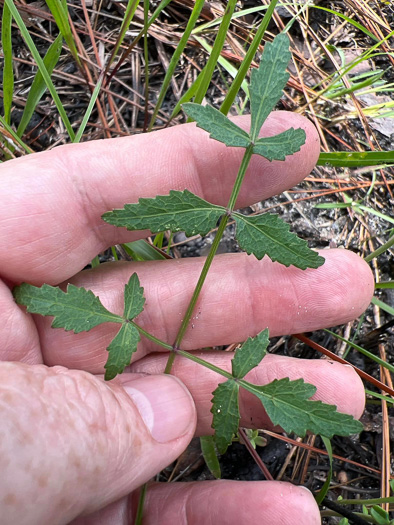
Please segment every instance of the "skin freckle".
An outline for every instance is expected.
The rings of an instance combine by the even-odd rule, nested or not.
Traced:
[[[37,483],[40,488],[46,488],[48,485],[48,476],[41,474],[37,479]]]
[[[6,393],[2,394],[2,402],[3,402],[8,405],[11,405],[14,399],[14,396],[9,392],[4,392]]]
[[[6,505],[16,505],[17,503],[17,499],[16,495],[12,493],[9,493],[5,495],[3,499],[3,503]]]

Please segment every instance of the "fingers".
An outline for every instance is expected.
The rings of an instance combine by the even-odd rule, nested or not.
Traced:
[[[212,265],[188,330],[182,342],[182,348],[188,350],[240,342],[268,327],[271,336],[302,332],[345,323],[359,316],[369,304],[374,288],[373,277],[367,264],[352,252],[331,249],[322,252],[327,261],[319,268],[304,271],[272,263],[266,258],[260,261],[241,253],[218,256]],[[97,270],[83,272],[73,280],[74,284],[92,289],[110,311],[122,314],[124,285],[134,271],[138,273],[146,298],[145,310],[135,319],[143,328],[169,344],[173,343],[204,262],[200,258],[147,263],[130,263],[101,265]],[[93,373],[103,373],[107,355],[106,348],[118,330],[118,326],[108,324],[100,326],[86,333],[76,334],[50,328],[51,319],[35,315],[45,363],[49,365],[59,364],[71,368],[83,369]],[[134,360],[152,351],[159,352],[161,348],[142,337]]]
[[[188,483],[156,484],[148,488],[144,518],[144,525],[149,525],[177,523],[177,525],[197,525],[203,523],[213,523],[231,525],[235,525],[239,523],[258,523],[262,525],[273,525],[271,524],[292,525],[299,523],[306,525],[317,525],[321,523],[318,507],[312,495],[307,489],[281,482],[245,482],[222,480],[199,483]]]
[[[4,277],[14,281],[25,280],[37,284],[43,282],[56,284],[78,272],[98,253],[112,244],[134,239],[143,234],[126,232],[105,223],[100,217],[105,211],[121,207],[128,202],[137,202],[139,197],[153,197],[159,194],[166,194],[172,189],[182,190],[186,188],[215,203],[226,206],[244,150],[237,148],[226,148],[192,123],[145,135],[60,147],[50,151],[7,162],[1,165],[0,188],[2,203],[0,210],[0,267]],[[291,127],[306,129],[306,143],[299,152],[283,161],[270,162],[257,155],[253,158],[238,201],[238,206],[246,206],[291,187],[300,181],[310,172],[318,157],[319,145],[317,133],[311,123],[295,113],[273,112],[264,126],[262,135],[273,135]],[[249,117],[241,117],[235,121],[247,129],[249,125]]]
[[[179,381],[170,376],[144,377],[125,375],[121,382],[108,384],[86,373],[67,371],[59,367],[49,369],[41,365],[33,366],[3,362],[0,366],[0,409],[2,425],[0,444],[0,460],[2,467],[0,482],[2,523],[16,523],[23,525],[67,523],[80,514],[87,514],[121,498],[139,486],[177,458],[190,441],[195,429],[195,409],[191,396]]]
[[[318,507],[309,490],[283,482],[260,481],[248,482],[222,480],[201,482],[149,484],[144,505],[143,525],[171,524],[184,525],[197,525],[208,523],[223,525],[237,525],[241,523],[258,523],[262,525],[273,525],[271,524],[292,525],[299,523],[306,525],[317,525],[321,523]],[[135,498],[129,497],[93,514],[74,520],[71,525],[107,525],[112,522],[118,525],[128,525],[133,522],[136,504]]]
[[[352,367],[325,360],[305,360],[273,355],[267,355],[258,367],[252,370],[246,377],[249,382],[259,385],[265,385],[276,379],[288,377],[292,380],[302,378],[308,383],[315,385],[317,389],[313,399],[337,406],[338,411],[349,414],[358,419],[364,410],[365,400],[365,394],[362,381]],[[197,410],[197,436],[212,434],[212,422],[211,405],[212,393],[220,382],[226,380],[221,376],[179,355],[175,360],[171,373],[177,376],[187,387],[195,402]],[[271,423],[262,406],[261,402],[254,396],[240,388],[240,399],[241,426],[249,428],[273,428]],[[132,372],[139,373],[156,374],[163,370],[168,356],[164,354],[157,354],[146,357],[131,366]],[[231,372],[231,360],[234,354],[223,352],[198,352],[197,356],[214,364],[221,369]]]

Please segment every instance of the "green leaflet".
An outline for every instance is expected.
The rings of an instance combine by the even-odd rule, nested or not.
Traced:
[[[124,300],[125,307],[124,312],[124,318],[129,321],[139,315],[142,311],[145,303],[145,299],[143,295],[144,288],[140,286],[139,278],[135,272],[130,278],[127,284],[125,285]]]
[[[107,322],[123,323],[121,317],[108,311],[101,303],[98,297],[90,291],[83,288],[79,288],[71,284],[67,285],[67,291],[63,292],[60,288],[45,284],[41,287],[37,287],[23,282],[21,285],[14,288],[13,294],[17,303],[25,305],[29,312],[54,317],[51,327],[58,328],[63,328],[68,331],[74,331],[74,333],[78,333],[89,330],[98,325]]]
[[[124,317],[119,316],[110,312],[101,304],[100,299],[88,290],[69,284],[65,293],[59,288],[45,284],[39,287],[24,283],[14,288],[13,294],[17,303],[25,305],[29,312],[54,317],[52,327],[73,331],[77,333],[84,331],[88,331],[92,328],[103,323],[109,322],[122,323],[121,327],[114,339],[110,343],[107,349],[109,353],[105,368],[105,379],[109,380],[122,373],[125,367],[130,364],[132,354],[136,351],[140,336],[137,327],[130,321],[142,311],[145,301],[137,274],[133,273],[125,287],[124,296]]]
[[[334,434],[344,436],[361,432],[363,428],[362,424],[351,416],[336,411],[336,406],[325,404],[320,401],[312,401],[308,399],[315,393],[316,388],[300,379],[291,382],[289,378],[275,380],[266,386],[257,386],[240,379],[240,385],[260,399],[269,417],[274,425],[280,425],[286,433],[294,432],[299,436],[304,436],[308,430],[331,439]]]
[[[289,49],[289,38],[284,32],[275,37],[272,43],[266,43],[264,49],[259,68],[252,70],[249,90],[250,94],[251,122],[250,138],[252,142],[256,142],[263,123],[276,104],[282,96],[282,92],[288,80],[289,76],[286,69],[291,57]]]
[[[257,366],[262,360],[266,354],[266,349],[269,343],[269,334],[268,329],[266,329],[253,338],[249,337],[240,348],[236,350],[234,358],[232,360],[232,375],[237,378],[241,379],[251,370]]]
[[[276,261],[286,266],[292,265],[303,270],[307,268],[317,268],[324,263],[324,258],[308,247],[306,242],[289,231],[289,225],[281,220],[277,215],[269,214],[265,214],[254,216],[245,216],[238,213],[232,213],[237,225],[236,237],[240,247],[248,253],[255,255],[257,259],[262,259],[266,254],[270,257],[272,261]]]
[[[102,217],[104,221],[119,227],[125,227],[129,230],[141,230],[148,229],[153,233],[169,230],[173,232],[184,231],[187,236],[192,236],[198,234],[204,235],[216,226],[217,220],[226,212],[223,207],[213,205],[195,195],[188,190],[180,191],[171,190],[169,196],[157,196],[153,198],[140,198],[138,204],[126,204],[123,209],[115,210],[105,213]]]
[[[219,453],[224,454],[237,431],[240,418],[238,397],[239,393],[239,384],[233,380],[230,379],[218,385],[213,394],[211,411],[213,415],[212,427],[215,429],[215,442]]]
[[[295,129],[291,128],[284,132],[271,137],[265,137],[257,140],[253,148],[253,153],[257,154],[266,158],[270,161],[275,160],[285,160],[286,156],[294,154],[300,150],[306,139],[306,135],[304,130],[300,128]]]
[[[223,143],[227,146],[247,148],[250,143],[250,139],[248,134],[231,121],[221,112],[209,105],[203,106],[192,103],[186,103],[182,105],[186,114],[197,122],[197,126],[210,133],[210,137]]]
[[[128,322],[125,322],[115,337],[107,348],[109,353],[107,361],[105,365],[106,372],[105,373],[105,380],[111,380],[117,375],[122,373],[125,367],[130,364],[132,355],[137,349],[137,345],[140,339],[139,333],[136,327],[132,324]]]

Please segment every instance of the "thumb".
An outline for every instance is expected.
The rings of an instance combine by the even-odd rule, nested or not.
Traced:
[[[23,525],[67,523],[80,514],[89,513],[129,493],[176,459],[188,444],[194,433],[196,422],[196,411],[190,394],[180,381],[169,375],[139,376],[125,374],[117,384],[105,383],[100,379],[82,371],[71,371],[60,367],[48,368],[42,365],[29,365],[5,362],[0,364],[0,462],[2,474],[0,478],[0,505],[2,509],[2,523]]]

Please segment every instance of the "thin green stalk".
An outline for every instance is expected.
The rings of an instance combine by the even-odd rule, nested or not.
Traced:
[[[207,361],[200,358],[191,353],[178,349],[171,355],[178,354],[199,364],[229,379],[233,378],[232,374],[231,374]],[[146,336],[145,337],[166,349],[171,351],[174,350],[174,347],[157,338],[145,330],[132,320],[129,322],[134,325],[142,335]]]
[[[124,39],[124,37],[128,29],[136,11],[139,4],[140,0],[129,0],[126,9],[123,21],[120,29],[120,33],[109,60],[109,64],[111,64],[116,56],[117,53]]]
[[[191,353],[181,350],[177,350],[175,354],[180,355],[211,370],[228,379],[234,379],[234,377],[228,372],[202,359]]]
[[[142,335],[146,336],[145,337],[166,349],[172,352],[173,348],[173,347],[157,338],[148,332],[146,331],[136,323],[134,321],[130,321],[130,323],[134,325]]]
[[[144,128],[143,126],[144,133],[147,129],[149,118],[149,58],[148,45],[149,11],[149,0],[144,0],[144,37],[143,42],[144,64],[145,81],[144,92],[145,103],[144,120]]]
[[[245,174],[253,153],[253,144],[250,144],[246,149],[234,184],[227,208],[228,214],[224,215],[221,220],[215,237],[194,291],[183,320],[175,341],[174,347],[178,350],[189,324],[193,312],[208,272],[211,265],[228,222],[231,212],[234,208]],[[165,373],[170,373],[175,357],[175,353],[171,353],[167,362]]]
[[[12,22],[12,15],[7,5],[3,6],[2,25],[2,30],[1,39],[4,57],[3,76],[3,96],[4,118],[8,125],[11,123],[11,111],[14,89],[14,76],[13,67],[12,44],[11,34]]]
[[[387,242],[363,259],[367,262],[369,262],[383,253],[391,247],[394,243],[394,236],[392,236]]]
[[[140,525],[142,524],[143,514],[144,504],[146,495],[147,487],[147,483],[145,483],[140,487],[140,492],[138,504],[134,525]]]
[[[250,144],[246,149],[242,160],[236,180],[227,206],[228,211],[231,212],[234,210],[235,204],[248,166],[250,162],[251,158],[253,154],[253,144]]]
[[[193,294],[176,338],[174,346],[178,349],[187,329],[194,309],[208,272],[221,240],[229,219],[229,215],[223,215],[221,220],[215,237],[205,262]]]
[[[99,77],[96,85],[90,99],[88,107],[85,113],[79,128],[73,140],[74,143],[79,143],[85,130],[87,124],[94,106],[98,97],[103,80],[103,73],[101,73]]]
[[[386,498],[381,497],[383,498],[361,499],[346,499],[336,500],[336,503],[340,505],[378,505],[383,503],[387,503],[394,504],[394,497],[384,497]]]

